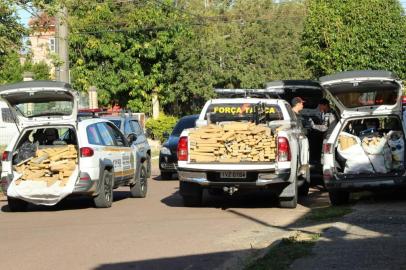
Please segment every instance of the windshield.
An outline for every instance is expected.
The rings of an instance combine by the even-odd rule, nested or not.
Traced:
[[[395,105],[397,101],[399,93],[399,87],[396,83],[392,82],[378,82],[367,82],[355,84],[351,83],[341,84],[334,86],[329,89],[332,93],[345,107],[350,108],[354,108],[367,106],[388,105]]]
[[[230,121],[244,121],[255,122],[263,120],[268,121],[279,120],[283,120],[283,116],[281,110],[278,105],[273,105],[261,103],[256,104],[254,103],[237,103],[233,104],[229,103],[223,104],[211,104],[208,108],[206,113],[210,115],[210,121],[214,123]],[[204,118],[207,119],[207,114]]]
[[[73,103],[70,101],[48,101],[50,102],[27,103],[21,103],[15,105],[16,110],[25,117],[45,116],[58,115],[71,115],[73,108]]]
[[[180,119],[180,120],[176,125],[173,130],[171,135],[174,136],[180,136],[180,135],[184,129],[187,129],[195,127],[195,123],[197,118],[192,118],[188,117],[190,118],[186,118]]]

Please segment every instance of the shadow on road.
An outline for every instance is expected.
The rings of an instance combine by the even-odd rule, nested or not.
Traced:
[[[26,212],[47,211],[58,211],[73,210],[77,210],[91,208],[95,208],[95,206],[92,198],[85,196],[79,196],[75,197],[68,197],[64,199],[55,205],[54,206],[50,206],[36,205],[30,204]],[[114,203],[125,199],[130,198],[130,191],[115,190],[113,195]],[[1,212],[10,212],[8,205],[1,206]]]
[[[242,193],[236,193],[231,196],[226,194],[217,196],[209,195],[205,189],[203,199],[203,203],[201,207],[214,208],[220,208],[224,210],[230,208],[256,208],[277,207],[278,203],[275,197],[272,193],[265,191],[249,191]],[[184,207],[182,199],[177,190],[174,193],[167,197],[162,199],[161,202],[170,207]]]
[[[129,269],[146,270],[183,270],[181,269],[205,270],[218,268],[219,269],[226,269],[222,267],[223,262],[234,257],[242,258],[259,251],[260,250],[252,249],[251,250],[247,250],[224,252],[213,253],[183,256],[168,258],[161,258],[148,260],[124,262],[107,264],[103,264],[93,269],[96,270],[125,270]]]
[[[178,177],[177,173],[173,173],[172,177],[170,178],[172,179],[163,179],[161,175],[158,175],[152,178],[153,180],[158,181],[178,181]]]

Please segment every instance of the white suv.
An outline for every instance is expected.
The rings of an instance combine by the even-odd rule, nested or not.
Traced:
[[[405,150],[405,135],[406,129],[402,117],[402,106],[401,101],[403,90],[402,83],[395,74],[385,71],[353,71],[351,72],[344,72],[320,78],[320,82],[339,111],[341,119],[323,145],[323,177],[333,206],[349,202],[350,191],[405,187],[406,183]]]
[[[147,181],[148,175],[145,160],[141,160],[142,166],[136,170],[137,153],[131,144],[114,124],[107,120],[94,118],[78,121],[77,116],[77,93],[71,89],[69,84],[51,81],[35,81],[8,85],[0,87],[0,97],[7,101],[16,118],[19,134],[11,140],[2,156],[1,186],[8,199],[8,204],[11,211],[21,211],[26,209],[28,203],[44,205],[54,205],[67,196],[74,194],[84,194],[93,196],[96,207],[110,207],[113,200],[113,189],[123,185],[130,185],[131,197],[145,197],[147,190]],[[130,140],[135,136],[129,136]]]

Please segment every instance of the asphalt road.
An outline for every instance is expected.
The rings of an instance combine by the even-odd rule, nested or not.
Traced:
[[[134,199],[129,196],[128,188],[121,188],[114,193],[115,200],[111,209],[95,209],[91,199],[83,198],[74,198],[65,200],[55,207],[31,207],[28,212],[18,213],[7,212],[6,201],[0,202],[0,236],[1,250],[0,255],[1,269],[172,269],[225,269],[230,265],[241,265],[245,263],[244,256],[254,253],[292,230],[292,224],[309,211],[308,205],[320,200],[321,193],[315,190],[310,197],[295,209],[291,210],[278,208],[276,203],[269,194],[263,192],[230,197],[209,197],[206,193],[204,208],[189,208],[183,207],[178,191],[178,181],[160,180],[156,169],[153,178],[149,183],[148,197],[144,199]]]

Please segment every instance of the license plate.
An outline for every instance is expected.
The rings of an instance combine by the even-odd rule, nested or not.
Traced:
[[[220,172],[220,178],[238,178],[243,179],[241,178],[246,178],[246,172],[244,171],[223,171],[225,172]]]

